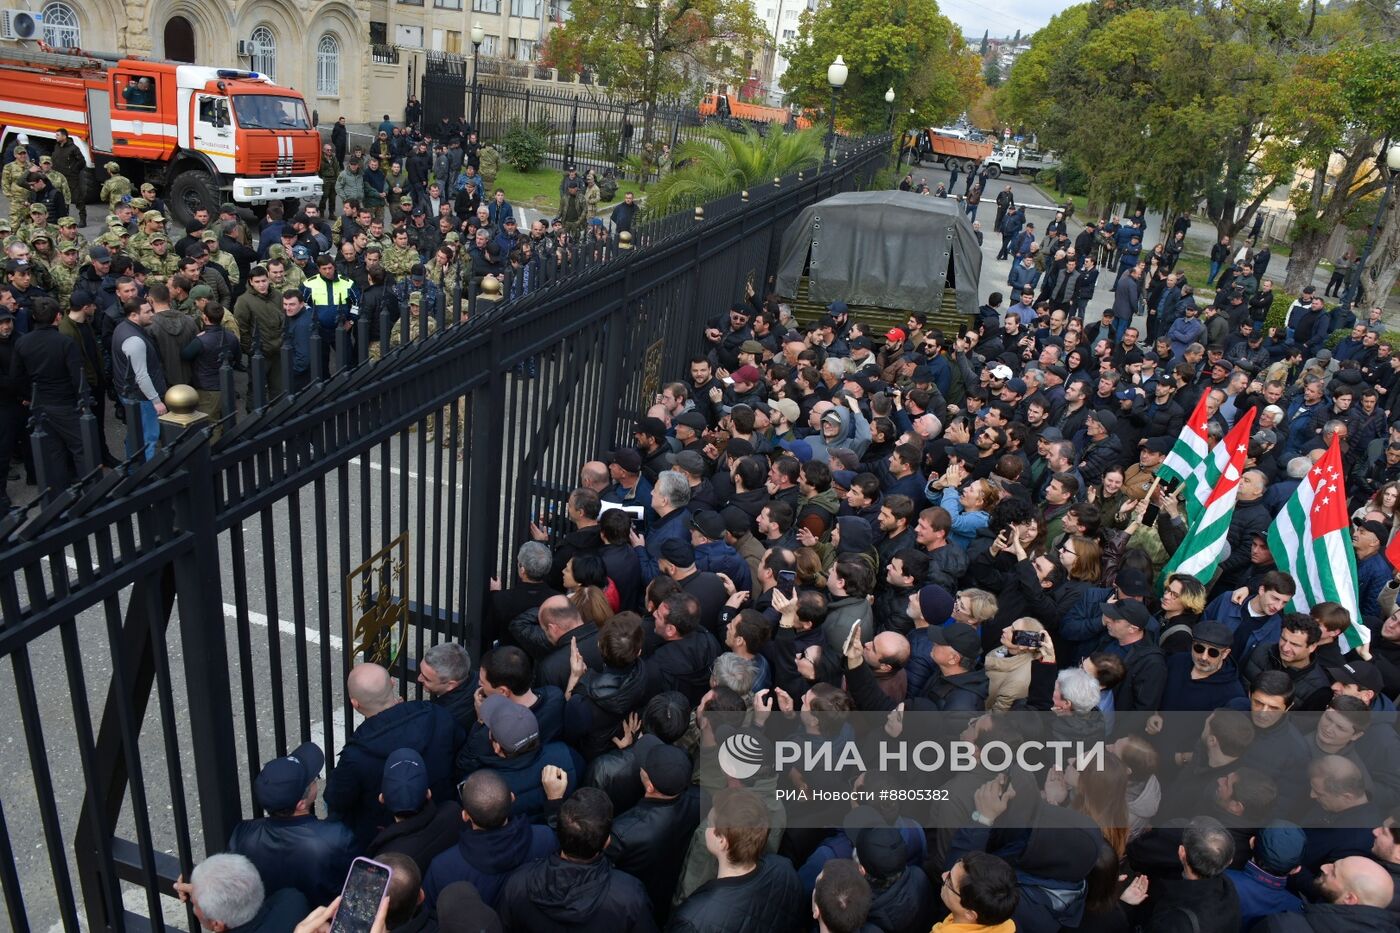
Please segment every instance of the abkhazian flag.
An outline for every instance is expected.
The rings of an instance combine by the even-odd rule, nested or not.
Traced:
[[[1293,576],[1299,588],[1289,607],[1294,611],[1307,612],[1313,605],[1327,601],[1337,602],[1349,611],[1352,624],[1339,640],[1344,651],[1354,650],[1370,641],[1370,632],[1362,622],[1359,610],[1357,571],[1351,538],[1339,440],[1334,437],[1326,453],[1307,474],[1270,528],[1268,535],[1269,548],[1279,569]]]
[[[1222,460],[1216,479],[1207,496],[1198,519],[1192,521],[1186,537],[1163,570],[1162,580],[1174,573],[1190,575],[1208,586],[1220,562],[1237,499],[1239,484],[1244,473],[1251,433],[1257,410],[1251,407],[1237,422],[1230,432],[1211,452],[1210,464]]]
[[[1189,518],[1194,522],[1198,512],[1209,494],[1209,487],[1199,496],[1195,490],[1205,482],[1204,468],[1209,447],[1207,399],[1208,393],[1202,393],[1195,408],[1185,423],[1172,449],[1159,467],[1156,475],[1164,483],[1179,481],[1185,485]]]

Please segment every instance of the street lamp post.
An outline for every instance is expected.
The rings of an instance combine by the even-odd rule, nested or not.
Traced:
[[[824,164],[830,160],[832,149],[834,145],[836,134],[835,123],[839,92],[846,82],[849,74],[849,68],[839,54],[827,69],[827,79],[832,90],[831,103],[829,110],[829,128],[824,159]]]
[[[470,32],[470,37],[473,47],[472,103],[471,112],[471,129],[478,133],[480,139],[480,130],[477,124],[479,119],[478,88],[479,60],[479,49],[485,38],[484,28],[479,21],[472,25]]]
[[[1378,207],[1376,216],[1368,231],[1368,235],[1361,257],[1349,276],[1349,282],[1341,304],[1342,310],[1351,310],[1359,290],[1361,278],[1379,230],[1382,224],[1397,174],[1400,174],[1400,143],[1396,143],[1388,148],[1385,154],[1384,163],[1389,173]]]
[[[897,173],[902,164],[902,158],[904,146],[904,141],[908,130],[901,132],[899,140],[899,150],[895,167]],[[909,126],[913,126],[913,119],[915,112],[915,108],[909,108]],[[911,142],[911,168],[913,164],[913,145]]]

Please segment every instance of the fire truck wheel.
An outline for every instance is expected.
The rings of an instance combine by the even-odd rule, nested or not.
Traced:
[[[989,178],[996,179],[1002,174],[1002,170],[1000,166],[995,164],[988,167],[987,173]]]
[[[219,205],[219,193],[213,179],[206,171],[188,170],[176,176],[169,192],[168,205],[175,221],[183,226],[188,226],[193,220],[193,212],[198,207],[203,206],[216,213]]]

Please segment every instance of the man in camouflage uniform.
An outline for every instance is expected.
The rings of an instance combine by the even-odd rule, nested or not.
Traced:
[[[41,234],[48,235],[51,243],[56,237],[58,232],[57,227],[48,223],[48,210],[41,202],[29,205],[27,222],[23,223],[16,232],[18,237],[25,242],[31,243],[36,235]]]
[[[110,161],[105,164],[105,169],[109,176],[100,189],[99,198],[102,202],[108,204],[109,209],[115,210],[116,206],[132,194],[132,182],[120,173],[121,168],[120,164],[114,161]]]
[[[28,206],[31,192],[28,186],[29,173],[32,166],[29,160],[28,149],[24,146],[16,146],[14,152],[14,160],[5,166],[0,173],[0,189],[9,200],[11,225],[17,227],[25,222],[28,216]]]
[[[409,242],[408,231],[401,229],[395,231],[392,245],[384,251],[382,261],[385,270],[396,277],[407,276],[415,264],[419,262],[418,253]]]
[[[7,248],[13,243],[17,241],[11,223],[7,220],[0,218],[0,244]]]
[[[36,263],[51,268],[57,261],[58,257],[54,247],[55,237],[47,231],[37,230],[30,236],[30,242],[32,249],[31,260]]]
[[[147,285],[165,283],[180,270],[180,262],[171,250],[169,236],[163,231],[157,231],[148,235],[145,244],[145,248],[141,254],[135,257],[147,270]]]
[[[405,223],[413,208],[413,202],[412,197],[408,195],[404,195],[395,202],[390,202],[390,222],[396,226],[401,223]]]
[[[145,201],[148,209],[156,210],[164,214],[166,213],[164,200],[158,197],[155,186],[149,182],[143,182],[139,188],[141,200]]]
[[[131,255],[145,263],[144,256],[150,252],[150,239],[157,234],[165,234],[164,219],[162,214],[153,210],[147,210],[140,215],[138,231],[132,235],[128,243],[128,248]]]
[[[301,269],[289,259],[279,243],[269,249],[268,263],[269,277],[273,287],[279,293],[290,288],[300,288],[304,282],[305,276]]]
[[[55,297],[60,301],[60,305],[65,307],[75,288],[80,268],[78,247],[70,242],[59,245],[57,259],[50,268],[50,274],[53,281]]]
[[[75,246],[80,256],[85,255],[87,250],[87,242],[85,236],[80,232],[78,221],[71,216],[60,219],[57,225],[58,232],[55,244],[56,251],[60,252],[70,244]]]
[[[479,173],[487,189],[493,186],[500,169],[500,158],[499,154],[493,145],[487,144],[478,151],[479,161]]]
[[[130,231],[113,217],[107,227],[107,232],[96,238],[96,242],[115,252],[119,252],[126,255],[130,255],[129,243]]]
[[[236,261],[231,253],[221,249],[219,233],[213,229],[207,229],[201,232],[200,237],[207,249],[208,262],[216,264],[225,271],[231,291],[236,291],[240,281],[240,272]]]
[[[393,245],[392,238],[385,232],[382,222],[379,218],[375,217],[369,223],[367,234],[367,246],[377,247],[383,252]]]

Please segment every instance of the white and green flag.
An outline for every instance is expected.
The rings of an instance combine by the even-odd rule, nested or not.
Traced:
[[[1206,461],[1208,475],[1213,474],[1214,479],[1201,507],[1200,514],[1190,522],[1187,535],[1162,572],[1162,580],[1175,573],[1190,575],[1209,586],[1220,562],[1237,499],[1239,483],[1243,475],[1256,410],[1252,407],[1238,421],[1232,430],[1211,452]]]
[[[1370,631],[1362,622],[1359,610],[1357,574],[1343,478],[1343,465],[1338,439],[1334,437],[1326,453],[1306,475],[1269,530],[1268,543],[1278,568],[1294,578],[1298,588],[1290,606],[1294,611],[1305,612],[1318,603],[1329,601],[1340,603],[1350,614],[1351,626],[1340,638],[1343,652],[1354,650],[1370,641]]]
[[[1211,486],[1207,484],[1206,469],[1209,446],[1207,400],[1208,392],[1203,394],[1182,429],[1173,447],[1158,469],[1156,476],[1164,483],[1179,481],[1184,484],[1188,518],[1194,523],[1210,493]]]

